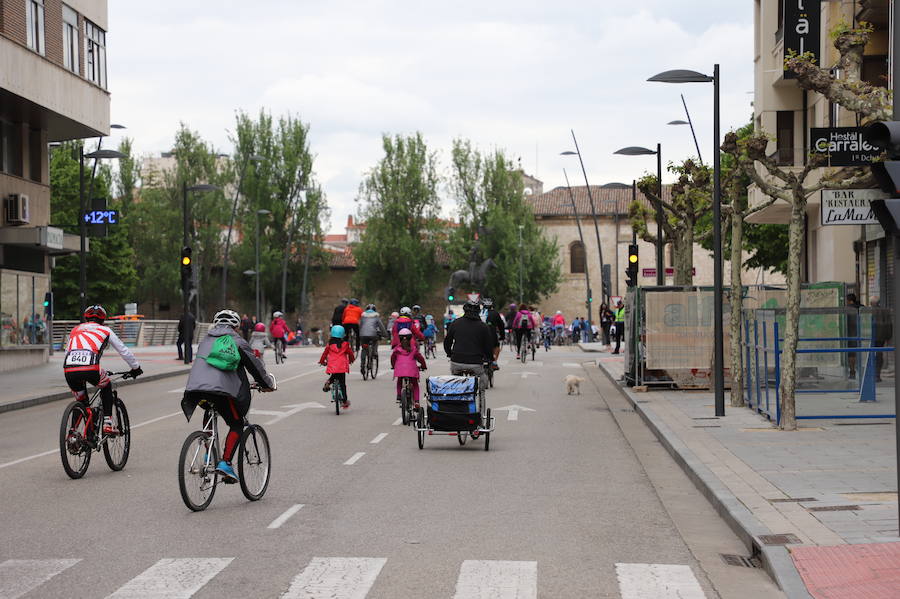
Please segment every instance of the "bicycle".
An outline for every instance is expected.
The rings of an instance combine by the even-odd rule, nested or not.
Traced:
[[[435,341],[433,337],[425,337],[425,357],[428,358],[429,356],[433,359],[436,359],[436,345]]]
[[[412,383],[415,379],[412,377],[400,377],[401,383],[400,405],[402,424],[405,425],[413,424],[415,421],[415,415],[418,405],[414,405],[412,393]]]
[[[178,475],[181,497],[188,508],[195,512],[205,510],[212,501],[220,477],[216,470],[220,453],[218,427],[218,414],[213,405],[205,399],[199,402],[198,407],[204,408],[203,428],[188,435],[181,449]],[[252,424],[245,417],[245,427],[237,446],[239,485],[244,496],[252,502],[262,498],[268,487],[271,472],[270,447],[266,432],[260,425]],[[259,390],[260,386],[253,384],[250,389]],[[234,481],[222,481],[229,485]]]
[[[361,353],[361,372],[364,380],[370,378],[373,380],[377,377],[379,366],[379,360],[377,348],[377,341],[363,345],[363,350]]]
[[[485,364],[485,372],[487,377],[488,383],[489,388],[493,388],[494,384],[494,370],[492,361]]]
[[[62,465],[67,475],[73,479],[80,479],[87,471],[93,451],[103,451],[105,460],[109,468],[114,471],[122,471],[130,454],[130,421],[124,403],[113,388],[113,405],[111,419],[117,432],[112,434],[104,434],[102,424],[105,415],[99,400],[101,389],[97,388],[87,403],[76,400],[70,403],[65,409],[61,420],[59,442]],[[119,372],[107,371],[107,376],[119,377],[109,381],[131,379],[129,371]]]
[[[345,399],[340,391],[341,387],[336,380],[331,380],[331,400],[334,404],[335,408],[335,414],[340,415],[341,406]]]
[[[274,338],[274,344],[275,358],[276,364],[282,364],[285,359],[285,342],[283,338]]]

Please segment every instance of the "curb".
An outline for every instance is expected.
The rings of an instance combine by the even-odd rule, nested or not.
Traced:
[[[11,411],[23,409],[34,406],[59,400],[68,399],[72,397],[71,391],[64,391],[42,396],[23,399],[14,401],[0,405],[0,414]],[[117,382],[115,387],[127,386],[160,380],[188,373],[190,369],[186,368],[155,374],[142,376],[138,379],[131,379]]]
[[[787,596],[792,599],[812,599],[786,548],[782,546],[767,546],[758,541],[758,536],[771,533],[730,491],[667,426],[655,413],[646,409],[619,384],[606,369],[598,364],[598,368],[619,391],[654,434],[667,451],[752,554],[758,554],[765,570]]]

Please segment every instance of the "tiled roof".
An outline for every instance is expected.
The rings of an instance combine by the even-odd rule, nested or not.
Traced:
[[[347,234],[326,234],[324,238],[324,242],[347,242]]]
[[[341,250],[325,249],[328,255],[328,267],[334,269],[355,269],[357,266],[353,252],[353,246],[349,246]],[[440,266],[449,266],[450,262],[450,257],[443,245],[438,245],[436,255],[437,261]]]
[[[572,208],[568,188],[564,187],[557,187],[547,192],[527,198],[526,202],[532,206],[535,216],[543,217],[554,216],[572,216]],[[591,194],[593,198],[596,214],[617,214],[627,215],[632,201],[632,188],[613,189],[603,188],[599,186],[591,186]],[[574,197],[579,216],[590,215],[591,209],[586,186],[573,186],[571,190]],[[671,198],[671,185],[663,185],[663,197],[667,200]],[[637,199],[648,204],[645,196],[638,189]]]

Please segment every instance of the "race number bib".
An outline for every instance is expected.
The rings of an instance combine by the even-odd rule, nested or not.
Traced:
[[[73,350],[68,353],[65,359],[64,366],[89,366],[94,364],[94,357],[95,355],[91,350]]]

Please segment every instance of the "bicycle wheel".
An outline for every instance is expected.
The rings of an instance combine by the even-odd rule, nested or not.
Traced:
[[[486,372],[488,381],[489,388],[493,388],[494,384],[494,374],[493,365],[489,364],[486,368]]]
[[[374,380],[377,376],[379,368],[379,359],[377,351],[373,349],[372,355],[370,357],[370,377]]]
[[[486,428],[490,428],[491,424],[491,410],[489,407],[486,411],[485,421],[481,424]],[[487,432],[483,434],[485,442],[485,451],[489,450],[491,432]]]
[[[242,492],[248,500],[254,501],[258,500],[265,494],[269,481],[271,466],[269,444],[267,435],[262,427],[254,424],[246,427],[241,437],[238,449],[238,464],[239,480]]]
[[[531,351],[531,356],[533,362],[535,359],[536,351],[537,347],[535,343],[531,343],[530,345]]]
[[[179,459],[178,479],[181,496],[186,506],[193,511],[202,511],[210,504],[215,493],[218,475],[215,470],[218,460],[216,448],[210,441],[209,435],[202,431],[194,431],[186,439],[182,447]]]
[[[369,368],[368,351],[366,348],[361,354],[361,372],[363,380],[367,380],[369,376]]]
[[[420,450],[424,448],[425,432],[425,420],[424,409],[420,407],[418,410],[417,419],[417,434],[418,446]]]
[[[406,425],[410,424],[410,414],[411,414],[409,393],[407,389],[401,389],[401,400],[400,404],[402,424]]]
[[[112,420],[118,431],[118,434],[112,435],[106,437],[103,445],[103,451],[106,462],[109,468],[114,471],[119,471],[123,469],[128,459],[130,451],[130,422],[128,414],[124,404],[120,398],[116,397],[114,401]]]
[[[528,351],[527,345],[523,345],[525,346],[521,348],[520,355],[520,360],[522,364],[525,364],[527,360],[527,355]]]
[[[466,437],[467,433],[463,431],[458,431],[457,435],[457,439],[460,446],[464,446],[466,442]]]
[[[337,381],[332,381],[332,401],[334,402],[336,415],[340,415],[340,394],[338,390]]]
[[[73,479],[81,478],[87,470],[90,462],[92,449],[87,438],[91,433],[87,430],[87,421],[88,417],[87,408],[80,402],[74,401],[65,408],[61,421],[59,442],[62,465],[67,475]]]

